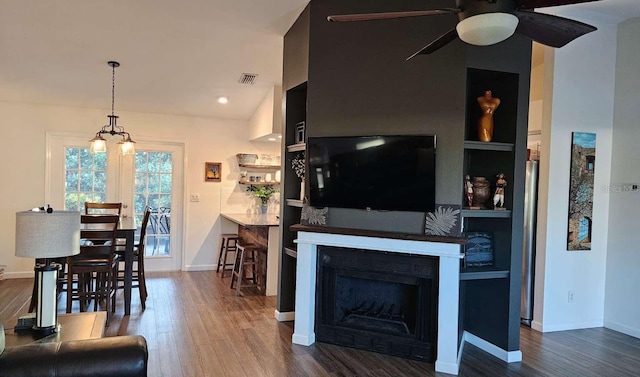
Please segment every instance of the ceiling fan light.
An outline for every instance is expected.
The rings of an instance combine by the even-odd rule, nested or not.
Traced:
[[[459,22],[456,29],[460,39],[467,43],[474,45],[483,46],[495,44],[505,40],[511,36],[515,31],[519,21],[515,15],[508,13],[484,13],[467,18]]]

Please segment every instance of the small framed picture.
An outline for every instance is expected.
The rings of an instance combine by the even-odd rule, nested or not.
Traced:
[[[215,162],[205,162],[205,181],[208,182],[221,182],[221,163]]]
[[[479,267],[492,266],[494,265],[493,244],[493,234],[490,232],[466,232],[462,235],[468,240],[464,248],[464,267]]]

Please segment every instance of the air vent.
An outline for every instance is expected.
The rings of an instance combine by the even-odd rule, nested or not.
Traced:
[[[238,82],[241,84],[253,85],[258,75],[259,74],[247,73],[243,73],[240,78]]]

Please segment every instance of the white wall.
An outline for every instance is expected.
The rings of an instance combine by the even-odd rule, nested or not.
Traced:
[[[545,86],[544,93],[538,230],[534,314],[533,328],[543,331],[551,331],[602,326],[604,313],[606,264],[609,215],[609,195],[603,187],[609,186],[612,149],[613,106],[615,75],[616,47],[615,43],[617,28],[615,24],[571,17],[598,26],[598,31],[582,37],[559,49],[545,48]],[[592,251],[584,252],[567,251],[568,193],[569,183],[571,132],[596,132],[597,143],[593,217]],[[568,293],[571,289],[574,293],[574,303],[568,303]]]
[[[606,264],[607,268],[605,310],[605,326],[640,338],[640,303],[638,289],[640,285],[640,244],[638,240],[638,215],[640,211],[640,191],[630,191],[629,183],[640,184],[640,150],[637,145],[640,140],[640,105],[638,97],[640,87],[640,19],[633,19],[621,24],[618,31],[618,43],[613,138],[613,149],[611,171],[611,182],[608,251]]]
[[[282,116],[282,86],[273,86],[268,92],[249,120],[250,129],[249,134],[249,139],[254,140],[258,139],[266,141],[268,137],[275,137],[282,134],[283,117]]]
[[[239,171],[235,157],[236,153],[266,153],[279,154],[280,147],[275,143],[249,143],[248,122],[161,114],[119,112],[119,124],[123,125],[133,138],[168,140],[185,143],[185,217],[184,250],[182,264],[184,269],[192,270],[213,268],[216,250],[221,227],[220,210],[222,205],[235,209],[255,210],[256,206],[246,209],[245,204],[250,205],[256,202],[237,185]],[[0,128],[3,134],[4,145],[0,150],[0,176],[3,182],[0,186],[0,265],[7,265],[5,277],[33,276],[33,260],[15,257],[15,212],[43,204],[45,192],[45,131],[86,132],[88,141],[101,126],[107,123],[108,110],[4,102],[0,102]],[[222,162],[222,183],[204,182],[204,161]],[[200,193],[200,202],[194,203],[188,201],[188,193]]]

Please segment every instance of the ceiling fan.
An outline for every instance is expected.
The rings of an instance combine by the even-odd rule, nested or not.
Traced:
[[[457,7],[431,10],[338,15],[327,16],[328,20],[334,22],[345,22],[378,20],[425,16],[444,15],[457,15],[459,19],[457,26],[445,33],[429,44],[406,59],[408,60],[420,54],[431,54],[452,41],[458,37],[465,42],[474,45],[485,46],[501,42],[515,33],[521,34],[539,43],[556,48],[561,47],[581,36],[596,30],[596,27],[577,21],[557,16],[535,12],[531,10],[537,8],[575,4],[600,0],[455,0]]]

